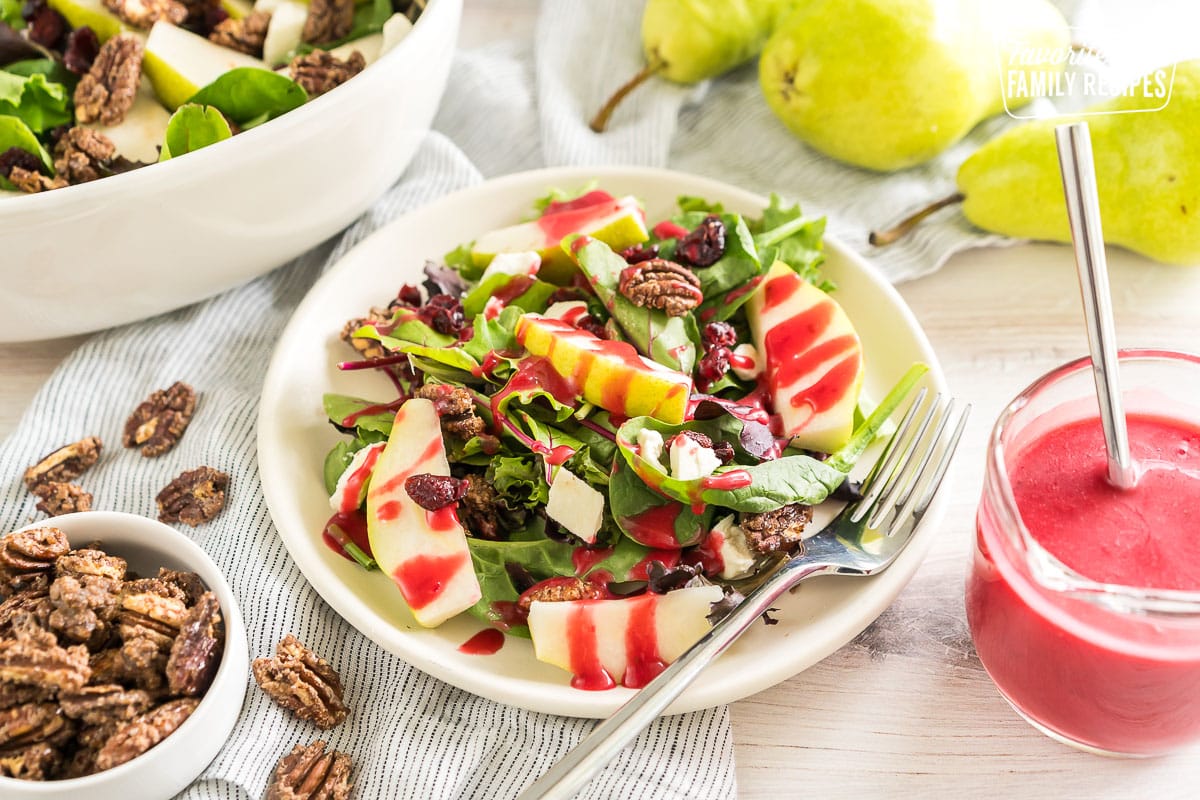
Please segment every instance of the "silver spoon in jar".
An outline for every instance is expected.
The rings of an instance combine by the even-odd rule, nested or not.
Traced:
[[[1131,456],[1119,379],[1119,366],[1095,171],[1089,127],[1085,121],[1056,126],[1055,136],[1083,304],[1094,376],[1107,454],[1108,483],[1120,489],[1131,489],[1137,481],[1136,469]]]

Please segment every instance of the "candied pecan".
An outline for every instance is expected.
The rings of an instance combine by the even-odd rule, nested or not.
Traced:
[[[10,178],[11,171],[15,168],[19,168],[29,171],[36,172],[42,169],[42,163],[40,158],[30,151],[14,146],[0,153],[0,176]]]
[[[127,679],[120,647],[110,647],[92,653],[89,659],[89,664],[91,672],[91,684],[100,685],[119,682]]]
[[[97,646],[107,640],[110,630],[109,624],[116,617],[119,606],[121,586],[119,581],[100,576],[64,574],[57,578],[50,587],[49,596],[54,609],[49,618],[49,626],[67,639]]]
[[[13,166],[8,175],[8,180],[21,191],[30,194],[66,187],[69,184],[61,178],[50,178],[37,171],[31,171],[19,166]]]
[[[280,759],[266,792],[265,800],[347,800],[351,790],[350,774],[352,765],[349,755],[338,751],[324,752],[326,742],[318,740],[306,747],[296,744],[290,753]]]
[[[185,603],[189,606],[195,605],[198,600],[207,592],[206,588],[200,576],[194,572],[178,571],[160,567],[158,579],[169,587],[174,587],[178,589]]]
[[[70,551],[57,559],[56,568],[59,575],[70,574],[81,576],[86,575],[103,577],[116,581],[123,581],[127,575],[127,563],[123,558],[108,554],[91,546]]]
[[[316,50],[308,54],[298,56],[289,64],[289,75],[293,80],[304,88],[310,98],[326,93],[361,72],[366,66],[364,57],[358,50],[354,50],[348,58],[343,60],[323,50]]]
[[[36,509],[52,517],[70,513],[90,511],[92,506],[93,496],[77,484],[51,481],[41,483],[35,486],[32,491],[39,498]]]
[[[468,483],[466,492],[461,499],[458,509],[458,514],[461,524],[477,538],[494,540],[498,538],[500,531],[499,516],[505,509],[501,496],[492,484],[479,474],[468,474],[465,479]]]
[[[240,19],[229,18],[217,24],[208,36],[209,40],[219,45],[250,55],[261,58],[263,54],[263,45],[271,16],[269,12],[255,11]]]
[[[597,584],[575,577],[558,577],[541,581],[521,594],[517,603],[518,610],[527,615],[532,602],[561,602],[585,599],[599,599],[605,596],[604,588]]]
[[[68,37],[63,56],[63,64],[70,72],[81,76],[89,71],[94,63],[99,53],[100,45],[97,35],[92,28],[85,25],[72,30]]]
[[[467,481],[448,476],[423,473],[408,477],[404,485],[405,491],[416,504],[429,511],[436,511],[456,502],[464,496],[469,486]]]
[[[89,71],[83,75],[75,89],[74,98],[77,120],[82,123],[98,122],[107,126],[115,125],[123,121],[134,101],[141,77],[141,66],[144,48],[141,38],[132,34],[117,34],[102,45]]]
[[[70,482],[77,478],[98,461],[102,448],[102,442],[98,437],[88,436],[81,440],[61,447],[44,456],[35,464],[25,470],[23,478],[28,489],[32,490],[37,484],[45,482]]]
[[[345,37],[353,27],[355,0],[310,0],[308,14],[302,32],[302,42],[317,45],[328,43]]]
[[[28,589],[48,589],[50,580],[53,575],[56,559],[69,551],[69,543],[64,533],[57,528],[40,527],[7,533],[0,541],[0,592],[11,594]]]
[[[177,381],[165,390],[156,390],[134,410],[125,423],[122,444],[127,448],[140,447],[142,455],[146,457],[156,457],[169,451],[181,438],[193,415],[197,398],[192,387],[185,383]]]
[[[164,669],[171,694],[193,696],[202,695],[207,689],[215,674],[220,662],[222,646],[220,605],[213,593],[205,592],[184,618]]]
[[[70,718],[78,720],[90,726],[102,726],[107,724],[127,721],[146,711],[151,706],[151,696],[146,692],[139,689],[129,690],[118,684],[87,686],[72,692],[60,692],[58,699],[62,712]]]
[[[115,145],[108,137],[97,131],[83,127],[72,127],[66,131],[56,143],[54,167],[57,175],[72,184],[88,182],[103,177],[111,171],[108,163],[115,153]]]
[[[120,601],[121,609],[121,623],[141,626],[160,631],[172,637],[178,632],[188,614],[188,609],[178,589],[156,579],[143,579],[125,584]],[[147,588],[145,584],[150,584],[151,588]]]
[[[470,393],[465,388],[435,383],[428,383],[416,390],[414,397],[428,399],[434,402],[444,434],[466,441],[484,432],[485,422],[475,412],[475,405]]]
[[[186,471],[169,483],[156,497],[160,520],[164,522],[179,522],[195,527],[214,518],[224,507],[229,478],[227,474],[207,466],[202,466],[194,470]]]
[[[80,688],[88,682],[90,675],[88,651],[82,644],[64,648],[59,645],[54,634],[42,629],[30,614],[19,614],[13,619],[10,638],[0,639],[0,681],[35,685],[68,691]]]
[[[665,311],[670,316],[682,316],[699,305],[703,299],[699,280],[688,268],[665,259],[657,258],[626,267],[621,273],[619,280],[619,292],[636,306],[653,308]]]
[[[177,729],[194,711],[199,701],[192,698],[182,698],[169,701],[123,724],[108,740],[95,757],[96,769],[106,770],[135,758],[156,745]]]
[[[268,658],[257,658],[252,663],[252,669],[256,682],[275,702],[301,719],[310,721],[323,729],[331,728],[343,722],[349,712],[343,701],[343,688],[338,674],[327,661],[317,656],[294,636],[289,633],[277,646],[275,656]]]
[[[795,549],[803,550],[802,532],[813,517],[812,506],[792,503],[771,511],[756,513],[741,513],[738,523],[744,532],[747,542],[754,551],[764,554]]]
[[[53,700],[57,691],[52,687],[37,685],[31,685],[17,684],[4,681],[0,681],[0,710],[12,708],[16,706],[31,703],[41,703]]]
[[[18,615],[27,615],[39,627],[48,628],[50,615],[53,607],[48,595],[48,589],[44,587],[36,587],[17,592],[0,604],[0,637],[7,636],[12,627],[13,622]]]
[[[162,690],[166,683],[164,675],[171,640],[164,643],[161,636],[145,632],[136,632],[122,631],[123,636],[128,636],[122,643],[117,655],[115,667],[122,679],[150,691]]]
[[[716,263],[724,254],[726,247],[726,229],[720,217],[709,214],[696,229],[679,239],[676,249],[676,255],[691,265],[698,267],[707,267]]]
[[[0,711],[0,752],[24,747],[34,743],[45,742],[60,744],[74,733],[74,725],[63,716],[56,703],[27,703]]]
[[[0,754],[0,775],[19,779],[40,781],[54,778],[63,763],[63,755],[59,749],[45,742],[39,742],[19,750]]]
[[[182,23],[189,15],[186,6],[176,0],[103,0],[104,6],[135,28],[148,29],[157,21],[161,19],[175,25]]]

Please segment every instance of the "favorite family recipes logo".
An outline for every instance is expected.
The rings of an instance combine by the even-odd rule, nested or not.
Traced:
[[[1159,68],[1131,79],[1115,79],[1103,53],[1085,44],[1086,36],[1069,28],[1050,38],[1045,29],[1034,31],[1009,30],[998,35],[996,51],[1001,90],[1006,114],[1017,119],[1029,119],[1066,114],[1081,116],[1159,111],[1169,103],[1175,75],[1174,65]],[[1040,98],[1051,100],[1052,105],[1033,103]]]

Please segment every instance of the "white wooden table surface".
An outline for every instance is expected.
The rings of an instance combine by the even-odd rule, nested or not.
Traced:
[[[1166,758],[1135,761],[1104,759],[1076,752],[1039,735],[1016,716],[995,691],[973,651],[963,612],[963,587],[982,476],[984,446],[990,427],[1004,403],[1033,379],[1058,364],[1087,353],[1070,249],[1049,244],[962,253],[937,274],[899,287],[929,336],[955,393],[975,406],[948,488],[953,497],[937,543],[910,585],[886,613],[854,642],[813,669],[732,706],[740,797],[925,798],[941,793],[966,798],[1200,798],[1200,747]],[[1200,269],[1165,267],[1123,252],[1112,252],[1110,266],[1119,345],[1200,350]],[[13,430],[32,395],[63,357],[87,338],[0,346],[0,438]],[[517,0],[468,0],[461,42],[465,45],[529,30],[535,7]]]

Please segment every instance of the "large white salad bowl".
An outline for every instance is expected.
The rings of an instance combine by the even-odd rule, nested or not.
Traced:
[[[445,87],[460,20],[462,0],[432,0],[408,37],[348,83],[273,121],[186,156],[94,182],[35,195],[0,198],[0,343],[58,337],[126,323],[198,301],[274,268],[344,228],[400,177],[428,130]]]

